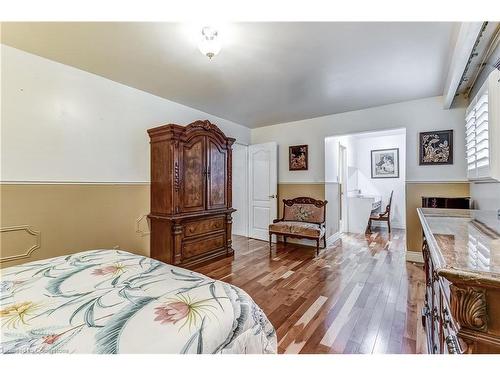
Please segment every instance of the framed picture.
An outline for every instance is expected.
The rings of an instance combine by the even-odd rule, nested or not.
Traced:
[[[371,178],[399,178],[399,148],[394,148],[393,149],[389,149],[371,150]]]
[[[419,135],[419,165],[434,165],[453,164],[453,130],[446,130],[444,131],[439,131],[421,132]]]
[[[289,146],[289,171],[296,170],[308,170],[308,145],[298,145],[296,146]]]

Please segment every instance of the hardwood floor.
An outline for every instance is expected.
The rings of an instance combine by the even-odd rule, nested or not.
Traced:
[[[391,236],[386,231],[375,228],[371,235],[345,234],[338,242],[324,250],[315,258],[315,248],[288,243],[273,245],[273,256],[269,257],[269,248],[267,242],[235,236],[233,240],[235,259],[224,259],[209,265],[195,268],[195,270],[211,277],[231,283],[245,290],[265,312],[277,331],[280,353],[425,353],[425,340],[419,313],[422,306],[425,286],[422,266],[405,262],[405,231],[394,230]]]

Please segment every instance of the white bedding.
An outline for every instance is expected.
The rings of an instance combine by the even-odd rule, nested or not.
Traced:
[[[277,344],[275,330],[263,312],[245,292],[235,286],[208,278],[200,274],[170,265],[145,257],[118,250],[95,250],[20,265],[1,270],[0,295],[1,338],[0,352],[5,353],[277,353]]]

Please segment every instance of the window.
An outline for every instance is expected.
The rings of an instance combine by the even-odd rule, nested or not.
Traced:
[[[465,141],[466,147],[467,177],[471,180],[481,180],[498,179],[498,167],[495,156],[492,151],[498,152],[498,150],[492,150],[493,147],[498,147],[497,142],[492,142],[494,139],[499,127],[498,120],[493,122],[492,110],[497,111],[498,105],[492,105],[497,98],[499,89],[498,76],[498,71],[494,71],[490,75],[475,97],[471,102],[466,112],[465,125]]]

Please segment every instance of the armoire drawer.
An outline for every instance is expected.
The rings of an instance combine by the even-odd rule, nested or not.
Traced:
[[[212,217],[195,221],[186,222],[184,225],[184,237],[190,237],[204,234],[217,231],[224,229],[224,216],[217,217]]]
[[[186,240],[183,245],[182,250],[182,258],[185,259],[193,258],[206,253],[220,249],[224,247],[226,243],[225,238],[225,232],[219,234],[208,237],[204,237],[194,240]]]

